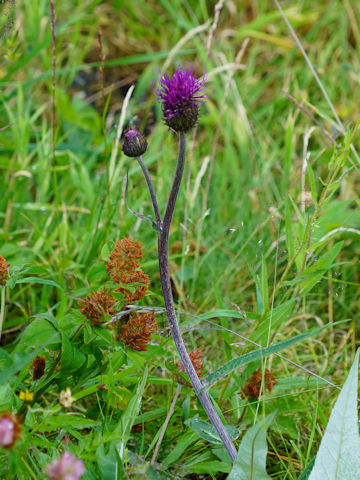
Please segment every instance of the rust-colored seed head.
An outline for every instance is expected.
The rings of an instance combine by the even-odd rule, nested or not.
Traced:
[[[114,250],[110,253],[109,260],[105,261],[107,270],[109,275],[115,283],[121,283],[121,277],[124,271],[133,271],[139,267],[138,259],[143,257],[142,247],[139,242],[131,240],[127,238],[123,238],[115,243]]]
[[[100,291],[93,292],[84,299],[80,300],[77,302],[80,309],[81,313],[85,316],[91,321],[91,325],[103,323],[101,322],[107,315],[111,316],[115,314],[115,310],[112,308],[116,302],[116,300],[111,293],[104,289]]]
[[[203,359],[203,353],[201,349],[197,349],[189,352],[189,357],[199,378],[202,376],[203,364],[202,357]],[[177,367],[180,372],[186,373],[185,369],[180,359],[177,363]],[[179,383],[185,384],[188,385],[188,381],[187,383],[183,378],[179,376],[178,379]]]
[[[242,389],[242,398],[249,397],[253,399],[258,399],[260,395],[261,391],[262,383],[262,374],[261,370],[255,370],[252,374],[248,381]],[[264,374],[264,390],[272,391],[273,387],[277,382],[275,378],[267,368]]]
[[[132,313],[129,318],[128,322],[120,326],[120,331],[121,337],[125,344],[129,347],[135,350],[139,351],[143,351],[147,350],[147,345],[150,340],[151,334],[156,330],[157,322],[155,318],[153,313],[149,312],[150,313]]]
[[[31,366],[33,370],[33,379],[34,381],[40,378],[44,375],[46,365],[46,361],[45,357],[36,356]]]
[[[147,286],[149,286],[150,282],[150,277],[141,270],[129,271],[131,272],[126,271],[121,274],[121,283],[126,284],[131,284],[136,283],[139,285],[133,285],[132,287],[135,291],[131,291],[125,287],[118,287],[115,291],[120,293],[124,295],[124,299],[127,305],[135,301],[141,300],[148,292]]]
[[[9,269],[10,265],[1,254],[0,256],[0,285],[3,286],[5,285],[7,280],[9,277]]]

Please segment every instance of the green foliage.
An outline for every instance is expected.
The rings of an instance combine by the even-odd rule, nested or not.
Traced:
[[[358,370],[360,349],[358,350],[347,379],[332,410],[331,415],[321,442],[309,480],[331,479],[332,480],[354,480],[358,477],[358,473],[360,468],[360,442],[358,418]]]
[[[178,358],[164,316],[157,314],[159,326],[146,352],[136,352],[124,346],[109,325],[93,325],[80,313],[76,300],[104,287],[113,288],[103,264],[117,239],[127,236],[142,242],[144,250],[143,269],[151,278],[151,292],[142,302],[142,306],[163,307],[156,255],[156,234],[146,222],[140,222],[127,211],[123,197],[125,171],[129,172],[127,200],[132,209],[148,218],[152,213],[148,193],[138,163],[124,158],[115,142],[121,114],[126,128],[134,122],[147,136],[150,146],[143,159],[153,180],[162,213],[169,193],[177,153],[175,139],[163,124],[151,88],[159,67],[171,70],[177,62],[189,60],[207,72],[209,97],[203,106],[195,136],[190,137],[186,176],[179,196],[170,241],[171,277],[184,339],[189,350],[201,348],[204,354],[204,385],[234,437],[239,456],[235,469],[244,477],[259,472],[253,480],[272,478],[292,480],[308,478],[330,413],[332,398],[359,344],[359,286],[358,269],[360,222],[359,215],[357,105],[360,39],[358,29],[360,11],[357,2],[323,1],[287,2],[285,12],[305,48],[345,128],[343,133],[273,2],[225,2],[214,30],[214,3],[196,0],[55,2],[56,49],[54,98],[52,72],[52,43],[49,1],[16,2],[17,23],[1,40],[0,83],[2,91],[0,117],[0,252],[11,265],[3,310],[5,314],[0,352],[0,412],[15,412],[21,420],[22,434],[12,450],[0,449],[0,477],[6,480],[45,479],[45,467],[65,449],[85,461],[85,480],[132,478],[136,479],[223,478],[233,468],[191,389],[183,386],[153,465],[149,465],[176,390]],[[261,372],[262,381],[267,368],[278,380],[271,392],[261,390],[258,398],[244,397],[243,388],[255,370]],[[97,35],[98,25],[102,31],[105,95],[102,99],[99,70],[101,65]],[[44,375],[35,380],[32,364],[37,355],[46,359]],[[276,411],[271,430],[266,437],[260,419]],[[61,393],[71,389],[71,407],[59,402]],[[123,99],[131,85],[135,86],[126,112]],[[234,68],[236,53],[245,47],[238,69]],[[27,391],[35,397],[28,403],[18,395]],[[285,90],[308,114],[281,93]],[[354,429],[355,415],[352,404],[350,432]],[[210,30],[214,35],[209,54],[207,48]],[[354,396],[355,369],[350,390]]]
[[[266,432],[267,429],[274,419],[275,415],[274,413],[269,415],[250,428],[245,434],[241,442],[235,462],[228,478],[228,480],[270,480],[270,478],[266,472],[266,457],[267,453]]]

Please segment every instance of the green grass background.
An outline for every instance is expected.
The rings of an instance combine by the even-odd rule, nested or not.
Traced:
[[[20,274],[56,282],[61,288],[42,283],[19,283],[8,293],[4,348],[10,353],[17,347],[25,327],[45,313],[53,316],[70,331],[73,318],[79,320],[75,299],[102,285],[105,276],[101,262],[114,241],[127,235],[142,242],[145,254],[142,269],[152,277],[151,292],[144,304],[162,306],[157,264],[156,234],[147,222],[141,222],[129,213],[124,202],[124,175],[129,168],[128,205],[134,210],[150,216],[151,206],[144,178],[136,162],[113,149],[127,88],[135,85],[125,116],[125,125],[134,124],[146,132],[150,148],[143,158],[151,173],[162,211],[168,195],[177,155],[177,139],[165,128],[151,86],[166,61],[170,73],[178,62],[189,60],[207,72],[209,96],[194,135],[189,135],[187,168],[171,231],[171,269],[178,308],[196,315],[215,310],[247,311],[246,319],[216,315],[215,323],[264,345],[289,338],[329,322],[348,320],[282,353],[291,360],[338,385],[342,386],[358,343],[359,279],[359,162],[338,131],[331,110],[273,1],[228,1],[223,4],[208,53],[207,44],[214,19],[215,1],[79,1],[55,2],[56,26],[55,124],[52,129],[52,39],[49,1],[18,2],[14,9],[16,23],[1,40],[0,84],[1,90],[0,127],[9,126],[0,132],[0,252]],[[241,399],[241,387],[259,362],[237,371],[210,390],[229,422],[244,431],[260,414],[278,409],[278,417],[269,437],[268,470],[273,478],[295,479],[315,454],[337,391],[277,357],[268,357],[263,365],[277,377],[278,384],[257,403]],[[360,8],[356,1],[308,1],[283,3],[284,11],[296,31],[349,135],[358,119],[359,91]],[[128,357],[136,379],[141,378],[146,363],[158,381],[146,385],[142,406],[143,416],[149,411],[142,434],[135,433],[131,450],[138,455],[133,463],[140,469],[152,455],[146,450],[161,426],[174,393],[171,369],[164,367],[164,357],[170,364],[177,356],[163,319],[148,353]],[[194,478],[202,473],[221,479],[219,453],[191,434],[182,422],[187,408],[198,409],[190,389],[182,392],[157,459],[177,477]],[[187,322],[194,327],[184,333],[189,348],[203,348],[206,374],[252,349],[234,334],[200,321]],[[330,171],[333,148],[325,134],[282,93],[287,91],[316,118],[322,127],[337,138],[337,150],[346,154],[313,224],[309,223]],[[101,94],[98,25],[102,32],[105,98]],[[40,443],[28,464],[36,476],[42,447]],[[311,238],[292,265],[288,264],[310,230]],[[301,186],[303,156],[307,155],[311,170]],[[119,404],[136,393],[125,382],[127,392],[118,390]],[[53,385],[48,392],[48,408],[57,402],[58,389]],[[86,453],[86,432],[74,434]],[[314,267],[301,276],[307,252],[312,254],[305,265]],[[244,47],[242,58],[234,69],[235,56]],[[169,456],[177,444],[184,445],[177,455]],[[301,206],[302,189],[307,195],[306,207]],[[248,405],[242,424],[238,424],[244,406]],[[356,133],[352,139],[355,149],[360,145]],[[116,155],[114,169],[110,169],[112,153]],[[78,394],[83,385],[71,385]]]

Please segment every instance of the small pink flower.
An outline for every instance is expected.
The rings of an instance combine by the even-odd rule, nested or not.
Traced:
[[[56,480],[76,480],[80,479],[83,474],[85,470],[82,460],[79,460],[68,452],[63,452],[59,460],[55,460],[50,464],[46,467],[46,473],[51,479]]]
[[[8,448],[12,447],[19,437],[21,429],[16,418],[8,413],[3,413],[0,419],[0,447]]]

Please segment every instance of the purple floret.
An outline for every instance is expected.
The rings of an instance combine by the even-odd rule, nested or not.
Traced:
[[[47,466],[46,471],[47,476],[51,479],[56,480],[78,480],[84,475],[85,469],[82,460],[79,460],[68,452],[63,452],[59,460],[53,460],[53,462]]]
[[[185,132],[194,127],[198,119],[200,104],[204,102],[207,97],[204,93],[204,87],[206,79],[204,76],[197,78],[197,70],[187,61],[184,65],[179,65],[172,76],[165,75],[161,75],[159,81],[159,88],[155,88],[154,91],[162,105],[165,123],[174,130],[180,132]]]

